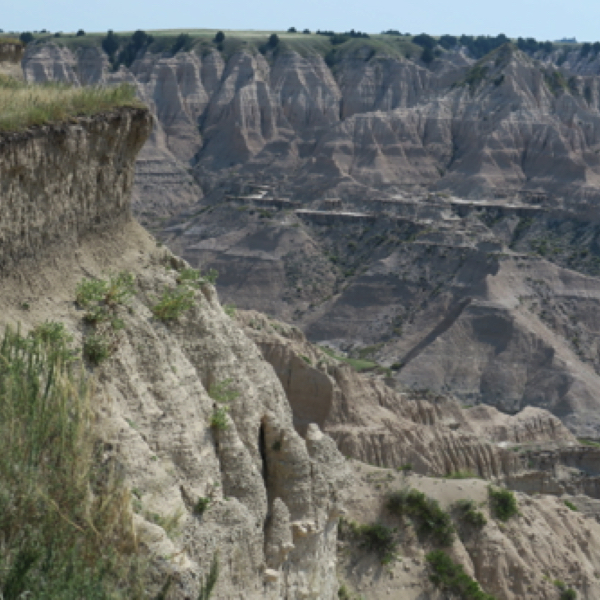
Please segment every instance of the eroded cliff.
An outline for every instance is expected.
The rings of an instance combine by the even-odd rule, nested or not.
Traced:
[[[135,295],[129,308],[116,309],[122,326],[111,340],[110,357],[96,367],[84,352],[85,365],[96,382],[97,429],[104,445],[103,460],[118,463],[133,494],[132,506],[140,543],[152,558],[153,579],[160,588],[171,575],[170,599],[195,596],[216,556],[221,567],[214,598],[335,598],[337,593],[335,547],[338,516],[342,510],[346,472],[345,462],[332,440],[313,425],[302,439],[293,428],[291,409],[276,375],[241,329],[222,311],[213,286],[205,282],[193,295],[193,307],[174,322],[162,322],[151,310],[166,289],[176,289],[179,272],[187,266],[159,245],[131,218],[129,206],[135,157],[150,130],[151,121],[146,110],[118,110],[113,113],[0,137],[2,224],[0,307],[3,325],[17,325],[23,333],[46,321],[61,322],[72,335],[78,356],[92,330],[75,298],[77,285],[83,279],[99,279],[118,272],[129,272],[135,279]],[[221,428],[210,424],[219,404],[211,388],[224,383],[233,390]]]

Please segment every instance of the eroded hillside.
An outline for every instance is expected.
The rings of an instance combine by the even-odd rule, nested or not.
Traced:
[[[219,563],[219,577],[212,598],[332,598],[336,597],[335,554],[337,519],[342,506],[347,470],[334,442],[313,426],[302,439],[292,427],[292,413],[279,381],[255,346],[223,311],[211,284],[154,241],[131,217],[129,206],[136,153],[150,132],[152,122],[146,109],[120,109],[67,124],[50,125],[0,137],[0,176],[3,186],[1,324],[20,328],[23,335],[46,322],[60,323],[72,337],[73,351],[95,382],[95,408],[104,464],[118,464],[132,495],[130,504],[140,545],[151,559],[153,595],[170,580],[168,598],[196,597],[215,559]],[[130,286],[131,297],[126,304],[121,285]],[[101,280],[112,292],[95,292]]]

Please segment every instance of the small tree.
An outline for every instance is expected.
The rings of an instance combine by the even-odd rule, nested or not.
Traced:
[[[32,33],[30,32],[23,32],[19,37],[20,40],[26,45],[33,41],[34,37]]]
[[[268,43],[269,46],[273,48],[277,47],[279,43],[279,38],[277,34],[273,33],[269,38]]]
[[[187,34],[183,33],[178,36],[176,41],[171,50],[174,55],[181,50],[187,51],[191,47],[192,43],[192,38]]]
[[[218,44],[222,43],[225,39],[225,34],[221,31],[219,31],[215,36],[213,41]]]
[[[132,43],[136,49],[140,49],[149,42],[149,37],[147,33],[142,30],[137,30],[132,36]]]
[[[422,54],[421,59],[427,64],[431,63],[434,59],[435,57],[433,51],[429,48],[425,48]]]
[[[308,29],[304,29],[303,32],[303,34],[309,34],[312,32]]]
[[[296,33],[297,31],[295,27],[291,27],[288,29],[288,33]]]
[[[86,35],[84,30],[83,29],[79,29],[81,30],[78,30],[76,36],[79,37],[84,36]]]
[[[109,30],[106,37],[102,41],[102,48],[111,58],[119,48],[119,42],[117,37],[112,30]]]

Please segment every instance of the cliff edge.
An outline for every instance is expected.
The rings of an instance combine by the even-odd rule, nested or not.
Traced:
[[[131,217],[129,205],[135,157],[150,132],[151,118],[146,110],[124,109],[0,137],[0,170],[2,213],[0,224],[0,323],[18,326],[24,334],[47,321],[62,323],[73,338],[73,349],[95,381],[95,408],[103,461],[118,464],[132,493],[131,506],[140,544],[152,559],[152,577],[158,588],[170,579],[168,599],[195,597],[216,558],[220,572],[212,598],[294,598],[333,599],[337,594],[335,547],[338,517],[342,509],[346,463],[332,440],[313,425],[303,439],[294,431],[291,409],[277,376],[239,326],[223,312],[213,286],[204,279],[188,293],[189,307],[174,319],[159,319],[155,306],[168,290],[176,290],[187,265],[160,246]],[[120,326],[113,332],[105,361],[91,360],[88,349],[91,336],[100,335],[76,298],[80,282],[105,280],[115,273],[127,273],[134,283],[129,307],[111,307]],[[231,390],[221,424],[215,425],[219,385]]]

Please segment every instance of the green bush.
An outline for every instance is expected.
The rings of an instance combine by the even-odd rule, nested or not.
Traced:
[[[482,591],[478,583],[465,573],[462,565],[453,562],[449,556],[442,550],[434,550],[426,555],[426,559],[433,572],[429,579],[440,589],[454,595],[462,600],[495,600],[494,597]]]
[[[438,543],[443,546],[449,546],[453,543],[455,530],[449,514],[444,511],[436,500],[429,498],[423,493],[413,489],[408,490],[399,490],[389,494],[386,504],[387,509],[393,514],[399,517],[404,516],[412,517],[417,523],[419,532],[430,536]]]
[[[200,497],[196,503],[194,507],[194,514],[198,515],[202,515],[207,509],[211,502],[209,498],[207,497]]]
[[[202,275],[200,270],[189,268],[184,268],[179,273],[177,277],[177,283],[181,285],[187,285],[198,289],[202,284],[209,283],[214,285],[218,276],[218,272],[211,268],[206,275]]]
[[[86,336],[83,343],[83,355],[91,364],[98,365],[108,358],[109,358],[112,353],[112,347],[110,341],[103,334],[93,333]]]
[[[210,385],[208,392],[210,396],[219,405],[215,406],[211,418],[211,426],[216,429],[223,430],[227,429],[228,425],[227,417],[230,408],[229,403],[239,396],[239,392],[232,388],[231,380],[229,379]]]
[[[170,321],[178,319],[184,312],[190,309],[194,306],[194,291],[186,285],[179,285],[174,289],[165,287],[162,295],[158,300],[157,304],[152,307],[152,312],[156,318],[162,321]]]
[[[571,502],[567,500],[564,500],[564,504],[572,511],[573,511],[577,512],[578,510],[577,506]]]
[[[370,552],[377,554],[381,560],[382,564],[387,564],[395,559],[397,551],[397,544],[395,538],[395,529],[391,528],[379,523],[365,524],[361,525],[354,522],[348,522],[342,519],[340,522],[341,537],[348,535],[352,538],[358,541],[360,547]]]
[[[454,509],[458,512],[460,517],[464,522],[477,528],[481,528],[486,525],[487,521],[483,513],[476,510],[476,506],[474,501],[469,499],[465,499],[459,500],[454,504]]]
[[[131,273],[125,272],[119,272],[121,273],[111,274],[107,280],[97,279],[85,279],[80,282],[76,289],[76,300],[81,307],[90,309],[102,305],[113,308],[119,305],[127,305],[135,293],[135,278]]]
[[[226,315],[233,319],[236,316],[237,312],[235,304],[225,304],[224,306],[223,304],[223,309]]]
[[[102,465],[93,427],[94,418],[91,409],[91,387],[83,376],[47,349],[56,342],[58,327],[45,327],[48,337],[41,334],[27,339],[7,328],[0,343],[0,437],[4,446],[0,458],[0,537],[2,544],[0,555],[0,595],[6,599],[25,598],[59,598],[63,600],[108,600],[145,598],[142,563],[136,553],[137,544],[129,506],[129,495],[112,468]]]
[[[554,585],[560,590],[560,600],[576,600],[577,594],[575,590],[569,587],[562,581],[557,579],[553,581]]]
[[[518,507],[515,495],[512,491],[505,489],[495,489],[491,486],[488,487],[489,492],[490,506],[493,516],[501,521],[505,521],[518,514]]]

